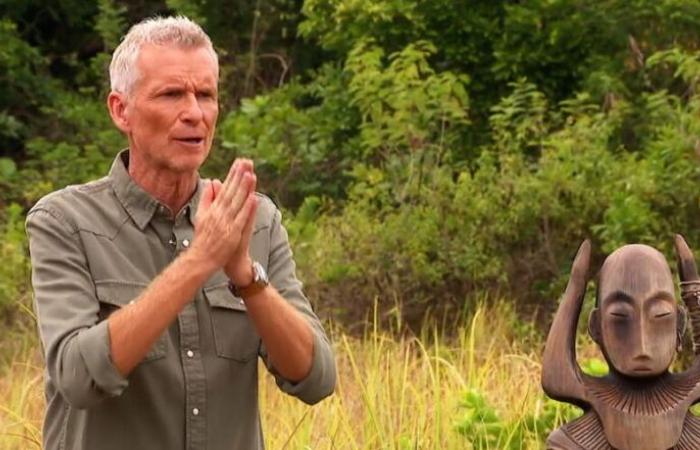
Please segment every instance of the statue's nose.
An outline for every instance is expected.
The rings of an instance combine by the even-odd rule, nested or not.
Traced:
[[[636,361],[646,361],[651,359],[651,357],[649,345],[649,341],[643,321],[638,322],[638,334],[636,339],[638,344],[633,358]]]

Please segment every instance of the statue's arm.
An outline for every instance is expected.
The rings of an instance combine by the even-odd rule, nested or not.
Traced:
[[[684,239],[681,235],[675,235],[675,242],[678,264],[679,277],[681,282],[681,296],[684,304],[687,310],[692,331],[693,343],[693,349],[697,359],[700,354],[700,277],[698,274],[696,263],[692,252]]]
[[[587,274],[590,261],[590,243],[587,239],[581,245],[574,260],[569,281],[565,292],[553,321],[546,343],[543,360],[542,375],[542,386],[547,395],[557,400],[564,401],[582,406],[586,405],[586,398],[583,381],[583,374],[576,360],[575,344],[577,326],[585,293],[587,281]]]

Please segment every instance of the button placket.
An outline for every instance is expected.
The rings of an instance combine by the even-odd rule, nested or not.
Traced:
[[[178,316],[178,323],[180,330],[180,340],[181,356],[185,385],[185,407],[187,412],[185,433],[187,445],[187,450],[192,450],[204,448],[206,441],[206,423],[205,419],[206,397],[206,385],[203,364],[201,357],[199,338],[199,331],[197,313],[195,304],[193,302],[188,304]]]
[[[206,447],[206,382],[200,348],[198,317],[195,301],[188,303],[178,316],[179,336],[179,345],[185,385],[185,396],[186,426],[185,434],[186,450],[196,450]],[[175,244],[175,256],[191,246],[193,229],[187,220],[182,220],[182,216],[177,216],[172,231]]]
[[[178,221],[173,228],[173,234],[172,239],[174,243],[177,253],[181,252],[185,250],[191,246],[192,242],[192,228],[188,226],[187,221]]]

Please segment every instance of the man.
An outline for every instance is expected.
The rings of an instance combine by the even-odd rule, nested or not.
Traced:
[[[67,187],[40,200],[27,216],[36,310],[46,359],[46,412],[43,446],[48,450],[263,449],[257,399],[257,355],[261,356],[282,390],[312,404],[333,393],[336,375],[331,347],[296,278],[286,232],[280,222],[280,214],[269,199],[255,193],[256,179],[250,160],[236,160],[223,182],[199,179],[198,170],[210,151],[218,110],[218,61],[209,39],[199,26],[182,18],[150,19],[133,27],[116,50],[110,66],[111,90],[107,103],[113,122],[128,137],[129,149],[118,154],[107,177],[84,185]]]

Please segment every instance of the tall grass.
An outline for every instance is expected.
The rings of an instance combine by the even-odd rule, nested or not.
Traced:
[[[280,392],[269,376],[261,377],[260,386],[261,413],[267,448],[274,450],[283,449],[373,449],[462,449],[475,447],[532,449],[541,448],[541,440],[535,435],[519,434],[508,442],[489,438],[478,442],[458,427],[465,420],[464,397],[466,392],[477,392],[497,415],[499,423],[515,423],[543,408],[539,384],[539,355],[541,346],[524,331],[514,332],[516,320],[506,307],[480,307],[451,340],[444,339],[438,331],[426,328],[420,336],[401,336],[372,327],[361,337],[353,337],[332,329],[339,375],[336,393],[318,405],[310,407]],[[40,434],[43,406],[42,368],[36,339],[30,334],[23,338],[8,363],[0,369],[0,449],[14,450],[40,448]]]

